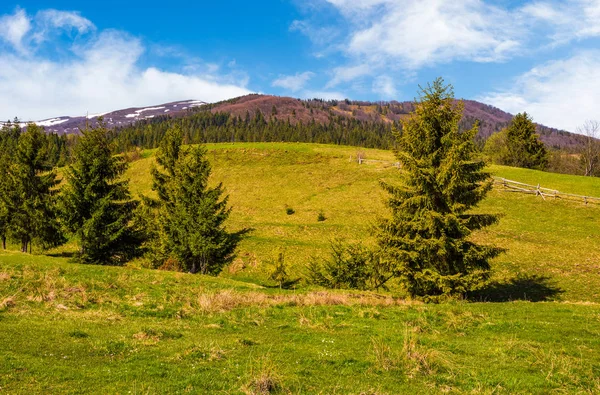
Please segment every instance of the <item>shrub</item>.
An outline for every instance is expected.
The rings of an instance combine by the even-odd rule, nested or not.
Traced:
[[[291,287],[299,282],[301,278],[295,279],[291,279],[288,272],[288,268],[285,262],[285,257],[284,253],[280,251],[277,255],[277,258],[272,261],[273,270],[270,275],[270,279],[276,282],[280,289],[286,289]]]
[[[329,259],[321,262],[314,258],[309,263],[307,276],[307,281],[312,284],[335,289],[358,289],[363,290],[381,288],[388,279],[384,273],[380,271],[382,267],[379,262],[379,255],[370,249],[360,244],[345,244],[339,241],[335,241],[331,243],[331,253]]]
[[[289,207],[287,207],[286,210],[287,215],[292,215],[296,212],[295,211],[293,208]]]
[[[326,220],[327,219],[322,211],[321,210],[318,214],[317,220],[320,222],[322,222]]]

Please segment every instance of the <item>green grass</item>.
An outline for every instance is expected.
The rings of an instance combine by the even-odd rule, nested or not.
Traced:
[[[508,252],[493,261],[494,281],[488,289],[468,301],[431,305],[405,301],[398,293],[328,292],[303,286],[296,290],[278,290],[268,278],[269,262],[283,249],[294,276],[301,276],[308,259],[328,253],[330,239],[370,242],[369,229],[376,216],[387,214],[378,180],[394,181],[399,170],[381,163],[360,165],[350,160],[359,149],[319,144],[209,144],[209,157],[213,165],[213,182],[224,182],[233,207],[230,228],[254,227],[252,235],[241,244],[238,259],[218,278],[137,268],[139,261],[127,267],[78,266],[62,256],[76,249],[73,243],[53,252],[54,256],[0,252],[0,391],[8,393],[258,393],[263,389],[279,393],[369,394],[418,393],[600,393],[600,238],[599,207],[494,190],[478,210],[503,214],[500,223],[474,235],[475,240],[505,247]],[[494,166],[489,169],[496,175],[565,192],[600,196],[600,180]],[[152,194],[149,172],[155,152],[148,151],[128,169],[134,194]],[[361,149],[367,158],[393,162],[391,152]],[[317,221],[321,211],[327,220]]]
[[[230,225],[232,229],[251,227],[255,229],[250,238],[242,243],[238,260],[223,273],[225,277],[264,284],[268,283],[269,261],[275,257],[278,250],[283,250],[295,276],[302,276],[305,265],[312,256],[322,256],[328,253],[330,242],[336,238],[352,241],[370,241],[370,227],[378,216],[387,215],[384,203],[385,195],[377,183],[382,179],[393,182],[399,172],[396,168],[380,163],[359,165],[349,159],[357,154],[358,148],[307,144],[258,143],[254,144],[216,144],[208,146],[208,156],[213,163],[213,180],[224,182],[233,210]],[[512,299],[529,298],[577,301],[600,301],[600,224],[597,219],[600,214],[600,206],[552,200],[544,201],[538,197],[496,190],[481,204],[480,211],[497,213],[503,216],[499,224],[473,236],[479,242],[499,245],[508,251],[493,262],[497,286],[494,293],[480,296],[487,299]],[[498,166],[489,168],[493,174],[518,181],[556,189],[565,192],[600,196],[600,179],[564,175]],[[150,194],[151,184],[149,173],[153,160],[151,156],[146,159],[134,162],[129,171],[134,193]],[[394,161],[392,152],[360,149],[370,159]],[[327,220],[320,222],[316,219],[321,210]],[[292,216],[285,213],[288,206],[296,211]]]
[[[515,302],[509,303],[452,303],[429,305],[357,293],[294,292],[265,289],[232,280],[140,269],[73,265],[59,258],[5,254],[0,264],[0,387],[4,393],[257,393],[260,388],[272,387],[282,393],[370,394],[413,393],[530,393],[571,392],[592,393],[600,391],[600,307],[596,305]]]

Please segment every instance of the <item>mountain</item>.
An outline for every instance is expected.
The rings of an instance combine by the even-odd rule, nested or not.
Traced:
[[[76,117],[63,116],[34,122],[38,125],[43,126],[48,133],[67,134],[74,134],[79,133],[79,129],[84,127],[86,122],[93,122],[102,116],[109,128],[116,128],[128,125],[140,120],[146,120],[165,115],[182,116],[190,109],[198,107],[206,104],[205,102],[197,100],[185,100],[147,107],[130,108],[109,112],[107,113]],[[20,126],[26,126],[27,123],[22,122]],[[1,125],[5,122],[0,122]]]
[[[392,123],[409,115],[414,109],[414,102],[374,102],[342,100],[344,101],[302,100],[286,97],[281,97],[266,95],[249,95],[212,105],[211,112],[226,112],[243,118],[247,111],[252,117],[258,109],[266,116],[273,116],[278,119],[290,119],[292,123],[299,121],[306,123],[311,122],[313,118],[317,123],[327,123],[331,114],[359,119],[365,121]],[[475,122],[479,120],[479,137],[484,139],[506,127],[512,119],[513,115],[490,105],[471,100],[464,100],[464,109],[462,126],[469,129]],[[542,141],[550,147],[559,148],[576,148],[584,143],[583,136],[538,124],[537,129]],[[276,114],[272,113],[275,106]]]
[[[271,117],[281,120],[288,120],[293,124],[300,122],[306,124],[312,122],[327,124],[332,116],[346,117],[368,122],[394,123],[409,115],[414,109],[414,102],[376,102],[341,100],[343,101],[326,101],[318,99],[306,100],[268,95],[252,94],[221,102],[210,104],[197,100],[188,100],[168,103],[149,107],[131,108],[85,117],[59,117],[40,121],[36,123],[45,127],[46,131],[61,134],[78,133],[88,120],[92,122],[102,115],[109,128],[125,127],[139,121],[148,121],[154,118],[181,117],[198,111],[225,112],[237,117],[255,116],[258,110],[267,118]],[[461,126],[469,129],[477,120],[479,124],[479,138],[484,139],[506,127],[514,116],[492,106],[472,100],[464,100],[464,114]],[[542,141],[550,147],[572,149],[584,144],[584,137],[579,135],[538,124],[537,127]]]

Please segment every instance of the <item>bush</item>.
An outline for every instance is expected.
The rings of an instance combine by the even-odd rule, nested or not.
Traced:
[[[383,287],[388,278],[381,270],[382,266],[379,263],[379,255],[370,249],[360,244],[345,244],[339,241],[335,241],[331,243],[331,253],[329,259],[321,262],[314,258],[308,264],[307,283],[335,289],[357,289],[364,290],[375,289]]]
[[[293,208],[289,207],[287,207],[286,210],[287,215],[292,215],[296,212],[295,211]]]
[[[320,211],[317,218],[318,222],[322,222],[326,220],[327,219],[322,211]]]

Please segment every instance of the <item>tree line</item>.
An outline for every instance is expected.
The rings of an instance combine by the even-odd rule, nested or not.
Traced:
[[[316,143],[357,146],[371,148],[390,149],[395,141],[391,132],[393,124],[379,122],[363,121],[339,115],[330,114],[328,122],[320,123],[313,118],[308,122],[292,119],[281,120],[275,117],[278,109],[273,108],[271,116],[267,116],[258,109],[252,116],[248,110],[245,116],[235,116],[226,112],[212,113],[208,107],[179,118],[164,116],[139,121],[131,125],[116,129],[113,136],[117,152],[125,152],[133,147],[146,148],[157,148],[168,129],[174,126],[181,128],[185,144],[236,142],[289,142]]]
[[[153,188],[159,196],[155,199],[144,197],[141,201],[132,198],[127,180],[122,179],[128,165],[123,155],[115,155],[110,134],[101,119],[96,126],[83,129],[73,148],[71,164],[65,168],[62,185],[53,164],[47,136],[40,127],[30,123],[24,132],[17,124],[4,127],[0,133],[0,233],[4,249],[8,241],[19,243],[21,252],[31,252],[33,244],[42,249],[59,246],[70,238],[79,244],[76,259],[83,263],[108,264],[122,264],[138,256],[148,255],[156,267],[171,264],[188,271],[215,274],[233,258],[236,245],[249,230],[245,229],[231,233],[224,227],[231,210],[222,186],[209,187],[208,182],[211,169],[203,147],[183,147],[183,135],[180,128],[175,126],[168,130],[159,147],[158,167],[152,170]]]

